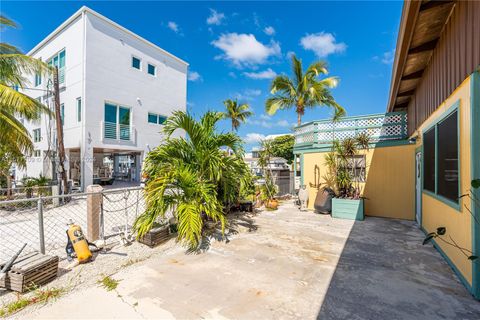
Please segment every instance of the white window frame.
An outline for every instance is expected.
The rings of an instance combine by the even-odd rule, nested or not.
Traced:
[[[131,55],[130,63],[130,67],[135,70],[139,71],[143,71],[142,64],[143,66],[142,62],[142,59],[139,57],[135,55]],[[138,69],[133,66],[133,60],[134,58],[139,60],[140,61],[140,65]]]
[[[33,129],[34,142],[41,142],[42,138],[41,133],[41,128],[35,128],[37,129]],[[38,137],[36,133],[38,132]]]
[[[155,64],[148,62],[147,63],[147,68],[146,70],[148,75],[153,76],[151,77],[156,77],[157,75],[157,66]],[[153,66],[154,68],[154,73],[153,75],[149,73],[149,66]]]
[[[158,123],[158,121],[159,117],[163,117],[163,118],[167,119],[169,118],[165,115],[154,112],[147,112],[147,119],[147,123],[151,125],[164,125],[164,123]],[[157,123],[152,123],[148,121],[149,120],[148,118],[150,114],[158,116],[157,117]]]

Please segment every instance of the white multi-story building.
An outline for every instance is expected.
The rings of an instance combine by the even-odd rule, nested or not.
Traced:
[[[64,143],[67,159],[65,164],[68,179],[82,187],[113,177],[133,181],[139,181],[142,161],[147,152],[162,142],[161,128],[164,120],[176,110],[186,110],[187,63],[87,7],[82,7],[27,54],[58,67],[59,71],[61,115],[63,121]],[[23,177],[44,175],[56,179],[55,164],[56,136],[55,119],[44,116],[39,123],[25,123],[34,140],[35,150],[33,157],[29,159],[25,170],[15,170],[16,180]],[[53,110],[52,80],[36,76],[32,81],[32,87],[23,92],[38,99]]]

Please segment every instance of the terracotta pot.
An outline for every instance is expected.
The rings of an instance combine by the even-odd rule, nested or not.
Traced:
[[[277,209],[278,207],[278,201],[276,199],[272,199],[268,201],[267,202],[266,207],[272,209]]]

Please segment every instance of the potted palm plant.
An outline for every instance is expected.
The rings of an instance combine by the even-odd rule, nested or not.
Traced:
[[[326,155],[325,159],[328,170],[327,174],[324,178],[328,187],[334,191],[335,195],[332,201],[332,217],[345,219],[364,220],[364,201],[362,191],[360,184],[362,176],[366,174],[365,172],[359,172],[356,165],[360,149],[364,149],[368,150],[370,141],[369,135],[365,133],[361,133],[352,138],[346,138],[341,141],[333,141],[332,150]],[[360,161],[366,161],[363,157]],[[364,167],[366,168],[366,162]]]

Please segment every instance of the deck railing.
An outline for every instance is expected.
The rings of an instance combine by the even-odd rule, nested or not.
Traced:
[[[307,148],[319,145],[331,144],[333,140],[342,140],[348,137],[354,137],[359,133],[364,132],[368,134],[372,142],[407,139],[407,115],[403,112],[392,112],[392,113],[368,115],[364,116],[346,117],[336,122],[329,120],[314,121],[303,124],[294,128],[295,144],[295,148]]]

